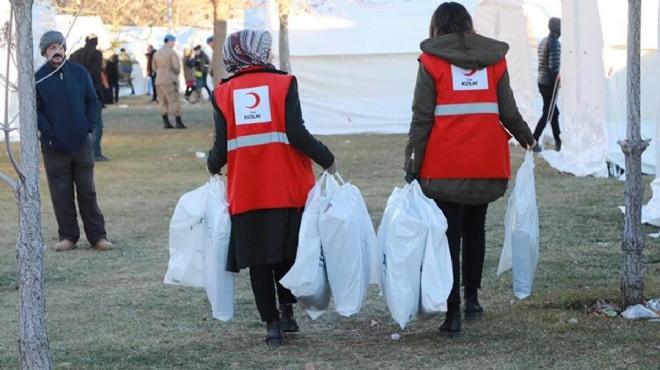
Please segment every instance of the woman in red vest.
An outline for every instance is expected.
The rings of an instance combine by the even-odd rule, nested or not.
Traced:
[[[488,204],[504,196],[510,176],[509,133],[525,148],[532,149],[534,142],[532,133],[520,114],[510,87],[505,57],[509,46],[505,43],[475,34],[471,16],[463,6],[455,2],[445,2],[438,7],[431,18],[430,38],[421,43],[421,54],[412,110],[413,114],[406,151],[406,181],[417,179],[426,195],[435,200],[447,219],[448,224],[447,235],[452,259],[454,283],[448,301],[448,312],[439,331],[454,336],[461,333],[460,290],[462,275],[464,290],[466,319],[475,318],[484,312],[477,299],[477,292],[481,285],[485,248],[485,221]]]
[[[266,344],[280,345],[283,339],[282,332],[296,332],[299,328],[293,316],[292,304],[297,301],[290,291],[278,282],[290,269],[295,259],[302,213],[308,193],[315,183],[312,160],[333,174],[338,168],[334,156],[323,143],[317,140],[306,130],[302,116],[296,78],[276,69],[272,64],[271,44],[272,40],[270,32],[244,30],[229,35],[224,48],[224,62],[226,70],[234,75],[224,80],[215,88],[212,101],[214,108],[215,136],[213,147],[209,153],[207,165],[211,174],[219,174],[222,167],[226,165],[228,200],[232,226],[227,265],[227,270],[235,272],[249,267],[252,288],[262,321],[267,323]]]

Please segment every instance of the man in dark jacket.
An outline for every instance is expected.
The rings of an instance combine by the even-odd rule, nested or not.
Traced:
[[[65,39],[59,31],[46,31],[40,39],[40,52],[49,61],[35,73],[38,127],[47,179],[58,226],[59,241],[55,245],[55,251],[65,251],[74,249],[80,236],[76,212],[74,196],[77,196],[79,210],[83,223],[86,236],[94,250],[108,250],[114,247],[107,239],[104,217],[97,203],[93,174],[94,161],[91,148],[90,133],[95,129],[98,112],[99,100],[88,71],[78,64],[65,62]]]
[[[209,70],[211,63],[210,59],[202,49],[201,45],[197,45],[194,49],[194,65],[196,81],[195,82],[195,87],[199,92],[201,101],[202,88],[207,91],[210,101],[212,98],[212,93],[210,89],[207,84],[207,78]]]
[[[151,102],[158,102],[156,88],[155,84],[156,74],[152,67],[153,58],[155,53],[156,53],[156,49],[152,45],[148,45],[146,56],[147,60],[147,76],[150,78],[152,90],[152,97]]]
[[[106,62],[106,73],[111,93],[111,99],[113,103],[118,103],[119,86],[119,82],[118,57],[113,51],[111,55]]]
[[[560,130],[558,118],[559,116],[559,111],[556,105],[556,98],[560,77],[560,60],[561,48],[559,40],[561,33],[561,22],[560,18],[552,17],[549,21],[548,25],[550,33],[540,43],[538,47],[538,87],[543,99],[543,109],[541,118],[540,118],[534,131],[534,139],[538,142],[547,124],[549,113],[551,116],[551,126],[555,143],[555,150],[560,151],[561,147]],[[534,152],[541,152],[541,147],[537,144],[534,148]]]
[[[102,99],[103,86],[101,80],[102,63],[103,59],[101,51],[97,50],[98,38],[95,34],[89,34],[85,40],[85,46],[71,54],[70,60],[84,66],[90,75],[99,101],[96,125],[93,134],[92,140],[93,146],[94,159],[100,162],[109,160],[110,159],[102,155],[101,142],[103,131],[102,108],[103,108]]]

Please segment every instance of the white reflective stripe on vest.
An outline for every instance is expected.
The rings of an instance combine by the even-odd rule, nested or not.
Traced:
[[[227,150],[230,151],[240,148],[267,144],[274,143],[280,143],[289,144],[289,142],[286,133],[278,132],[273,132],[269,133],[259,134],[242,136],[227,141]]]
[[[436,105],[435,112],[435,116],[450,116],[454,115],[477,114],[498,114],[499,112],[498,103],[465,103],[463,104],[454,104]]]

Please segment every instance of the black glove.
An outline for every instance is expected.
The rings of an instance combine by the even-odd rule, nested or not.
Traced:
[[[404,176],[404,180],[409,184],[410,183],[418,178],[418,174],[406,171]]]

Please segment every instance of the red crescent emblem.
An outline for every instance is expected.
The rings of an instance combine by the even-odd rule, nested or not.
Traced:
[[[255,102],[254,104],[250,106],[246,106],[246,108],[250,109],[254,109],[255,108],[260,104],[260,100],[261,100],[258,94],[254,92],[250,92],[245,95],[250,95],[254,97],[255,98]]]
[[[477,71],[477,69],[474,69],[472,70],[468,73],[462,73],[466,76],[469,77],[474,75]]]

